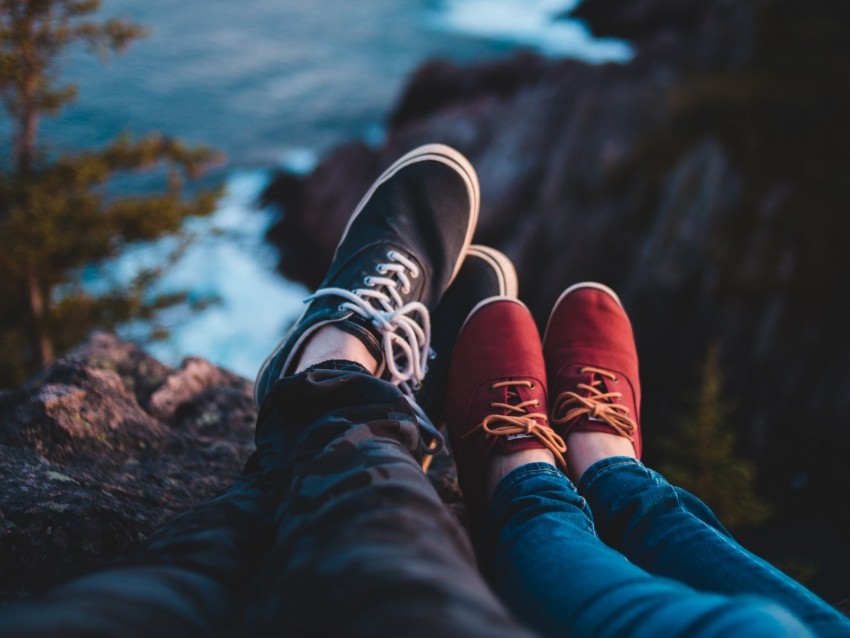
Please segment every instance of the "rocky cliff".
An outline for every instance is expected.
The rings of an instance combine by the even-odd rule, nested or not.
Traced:
[[[179,369],[170,369],[132,345],[101,332],[71,354],[55,362],[27,384],[17,390],[0,393],[0,482],[0,600],[14,599],[24,593],[104,563],[138,545],[150,533],[175,514],[227,487],[240,471],[253,446],[254,410],[250,383],[201,359],[188,358]]]
[[[58,360],[21,388],[0,393],[0,581],[0,603],[10,601],[105,564],[137,547],[158,527],[182,511],[205,500],[229,486],[251,454],[256,416],[251,383],[198,357],[189,357],[176,370],[165,366],[133,344],[106,333],[97,333],[72,353]],[[445,453],[437,457],[429,475],[449,506],[463,516],[452,462]]]
[[[586,0],[577,11],[596,34],[629,38],[637,53],[629,64],[591,65],[524,54],[469,67],[435,60],[415,72],[388,121],[386,141],[377,148],[355,141],[329,154],[306,180],[283,175],[266,194],[285,211],[271,238],[281,247],[281,272],[312,286],[318,285],[351,210],[380,171],[408,148],[434,140],[453,145],[469,156],[480,175],[483,198],[477,241],[499,247],[515,261],[520,277],[520,293],[542,325],[553,302],[566,285],[588,278],[617,288],[634,320],[641,357],[648,460],[659,459],[653,440],[663,435],[693,389],[696,373],[713,343],[719,348],[726,397],[736,406],[732,418],[743,452],[757,462],[762,490],[777,506],[772,523],[752,533],[758,549],[802,567],[812,586],[834,600],[850,592],[850,512],[843,507],[850,443],[850,340],[846,335],[848,261],[846,257],[850,125],[850,92],[844,77],[850,61],[850,17],[846,8],[827,2],[686,0],[672,4],[658,0]]]

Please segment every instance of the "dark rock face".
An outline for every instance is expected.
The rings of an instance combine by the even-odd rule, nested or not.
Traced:
[[[469,156],[480,176],[483,201],[476,241],[502,249],[517,264],[521,295],[543,327],[552,303],[568,284],[587,279],[603,281],[620,292],[635,325],[641,359],[648,461],[654,462],[653,437],[661,436],[693,390],[696,373],[711,343],[719,345],[727,395],[735,403],[734,425],[746,453],[758,463],[763,490],[777,505],[773,524],[752,537],[764,552],[794,556],[814,570],[809,584],[835,600],[850,591],[850,511],[843,507],[850,444],[850,342],[846,335],[848,261],[843,247],[850,232],[846,214],[850,107],[850,93],[838,70],[850,65],[850,18],[825,0],[802,3],[781,0],[747,3],[727,1],[669,3],[658,0],[587,0],[578,11],[595,33],[632,37],[639,53],[629,64],[590,65],[525,55],[466,68],[439,61],[424,65],[413,77],[390,120],[387,141],[378,149],[355,143],[334,151],[282,201],[285,215],[274,236],[282,251],[283,274],[315,287],[320,282],[348,216],[373,179],[398,156],[419,144],[437,141],[451,144]]]
[[[0,482],[0,600],[11,600],[28,592],[103,563],[132,549],[167,519],[223,489],[238,475],[253,446],[254,410],[250,382],[196,358],[187,359],[177,371],[164,366],[135,346],[107,334],[95,334],[85,345],[53,364],[22,388],[0,394]]]

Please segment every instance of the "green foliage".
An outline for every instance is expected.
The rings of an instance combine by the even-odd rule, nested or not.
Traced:
[[[718,346],[711,346],[708,351],[703,367],[699,389],[693,400],[690,414],[678,420],[672,435],[658,444],[668,463],[660,465],[660,471],[670,482],[692,492],[704,501],[725,525],[731,528],[758,525],[770,515],[770,508],[754,491],[755,465],[736,454],[736,434],[729,428],[729,418],[733,409],[723,396]]]
[[[19,383],[36,369],[75,344],[95,327],[110,328],[129,320],[154,318],[158,311],[186,300],[183,294],[152,296],[151,287],[162,273],[162,267],[144,270],[131,283],[102,288],[96,294],[82,285],[86,273],[117,256],[129,246],[179,233],[186,217],[211,213],[218,192],[201,190],[188,197],[183,193],[186,179],[196,178],[219,157],[211,149],[187,146],[175,139],[156,134],[135,139],[125,134],[100,149],[53,157],[37,143],[38,118],[57,113],[76,93],[76,86],[59,83],[57,65],[66,49],[79,42],[104,58],[121,51],[145,30],[118,18],[101,22],[85,19],[99,8],[101,0],[0,0],[0,95],[11,122],[13,150],[0,169],[0,345],[5,355],[0,363],[0,387]],[[163,184],[161,192],[135,196],[116,196],[110,188],[116,177],[139,171],[153,171]]]

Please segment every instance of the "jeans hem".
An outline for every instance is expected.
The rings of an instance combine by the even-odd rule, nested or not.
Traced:
[[[577,491],[571,481],[559,470],[551,464],[543,462],[532,462],[521,466],[513,470],[500,480],[495,489],[492,497],[489,501],[493,502],[497,501],[503,493],[530,474],[549,474],[564,480],[572,491]]]
[[[361,373],[371,376],[375,376],[361,364],[352,360],[342,359],[329,359],[314,364],[302,371],[306,373],[316,370],[324,370],[343,371]],[[295,374],[290,376],[296,376]]]
[[[623,456],[615,456],[603,459],[594,463],[583,473],[579,480],[577,485],[579,492],[586,493],[597,479],[609,471],[622,466],[635,466],[642,469],[646,469],[644,465],[637,459],[633,457]]]

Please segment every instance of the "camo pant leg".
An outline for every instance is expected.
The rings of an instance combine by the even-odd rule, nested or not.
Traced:
[[[468,539],[449,513],[420,468],[418,423],[409,405],[397,387],[366,374],[362,367],[349,362],[326,362],[305,372],[279,381],[263,405],[258,423],[257,441],[264,479],[274,504],[275,543],[262,565],[245,612],[253,635],[267,636],[486,636],[490,638],[530,635],[516,624],[479,576]]]
[[[259,472],[247,472],[228,489],[211,500],[180,515],[158,530],[139,551],[107,568],[62,584],[41,595],[0,610],[0,636],[7,638],[116,638],[229,637],[241,634],[243,594],[262,555],[271,543],[271,519]]]

